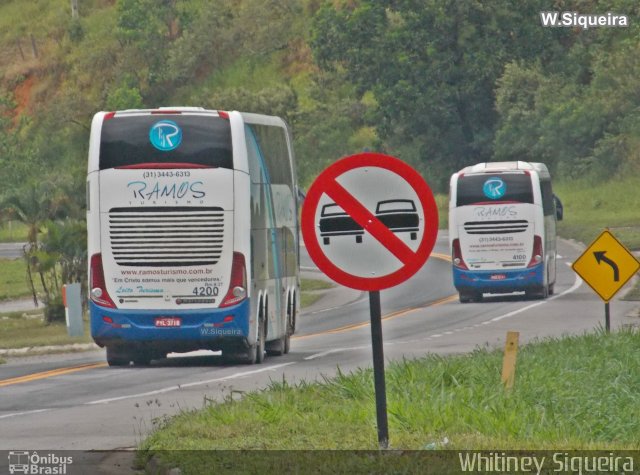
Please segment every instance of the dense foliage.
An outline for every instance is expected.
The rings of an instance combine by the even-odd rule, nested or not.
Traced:
[[[69,0],[2,0],[0,6],[0,218],[22,219],[29,227],[34,251],[46,252],[37,234],[52,236],[47,223],[83,220],[84,174],[90,120],[95,111],[170,105],[193,105],[276,114],[285,117],[292,126],[302,186],[308,186],[317,173],[338,157],[368,149],[392,153],[420,169],[436,191],[446,191],[449,174],[462,166],[484,160],[520,159],[546,162],[558,176],[569,178],[585,174],[598,181],[639,170],[640,114],[640,44],[639,3],[635,0],[526,0],[515,5],[507,0],[236,0],[79,0],[79,18],[72,18]],[[629,16],[627,28],[542,28],[539,12],[549,10]],[[43,192],[55,205],[36,204]],[[55,189],[55,195],[37,188]]]

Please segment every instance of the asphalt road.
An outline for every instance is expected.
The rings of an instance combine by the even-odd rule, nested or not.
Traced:
[[[24,243],[0,243],[0,258],[14,259],[22,257]]]
[[[135,447],[166,416],[221,400],[226,396],[265,387],[273,380],[314,380],[335,374],[338,366],[343,372],[372,365],[368,294],[337,287],[300,317],[300,330],[293,341],[291,353],[281,357],[268,357],[261,366],[226,365],[218,356],[171,358],[156,362],[150,367],[109,368],[104,365],[104,351],[75,354],[15,359],[0,368],[0,450],[69,449],[87,450]],[[432,257],[421,272],[400,286],[382,292],[384,349],[386,361],[423,356],[427,353],[447,354],[470,351],[479,346],[503,347],[506,331],[519,331],[521,344],[539,338],[590,331],[604,325],[604,305],[594,292],[573,273],[569,266],[581,251],[576,245],[563,240],[559,244],[558,278],[555,295],[547,300],[525,300],[522,296],[488,297],[481,303],[459,304],[451,282],[450,264],[446,260]],[[639,323],[637,303],[614,300],[611,305],[612,328]],[[440,234],[435,252],[446,253],[446,235]],[[34,374],[68,367],[68,373]],[[303,261],[303,266],[309,270],[311,262]],[[22,381],[8,379],[22,377]]]

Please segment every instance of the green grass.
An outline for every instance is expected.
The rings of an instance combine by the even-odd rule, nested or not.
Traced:
[[[640,186],[640,177],[631,176],[626,178],[595,185],[585,181],[575,181],[558,183],[554,185],[554,191],[562,200],[564,207],[564,220],[558,224],[558,233],[563,237],[575,239],[587,245],[591,243],[604,229],[609,228],[614,235],[626,246],[631,249],[640,249],[640,194],[638,190]]]
[[[515,385],[512,391],[505,391],[500,382],[502,352],[479,349],[468,355],[444,357],[433,355],[417,360],[396,362],[388,366],[386,374],[390,445],[396,449],[423,449],[427,448],[512,450],[521,449],[545,449],[552,450],[597,449],[606,450],[639,449],[637,411],[640,401],[640,359],[636,350],[640,345],[640,332],[626,330],[610,334],[599,332],[560,339],[549,339],[523,346],[518,356]],[[206,467],[197,465],[198,452],[174,452],[170,450],[266,449],[270,450],[341,449],[378,449],[372,370],[359,370],[321,383],[302,383],[273,382],[268,389],[247,394],[240,401],[229,395],[224,403],[181,414],[171,420],[141,444],[144,456],[156,454],[172,467],[179,466],[186,473],[199,473]]]
[[[633,287],[623,296],[622,300],[629,301],[640,301],[640,279],[637,279]]]
[[[28,227],[23,224],[19,222],[15,221],[9,221],[7,222],[0,222],[0,242],[27,242]]]
[[[84,322],[85,333],[84,337],[69,337],[67,334],[67,329],[64,322],[51,324],[47,325],[43,320],[42,311],[35,310],[28,312],[16,312],[0,314],[0,349],[5,349],[54,345],[60,345],[76,343],[87,343],[92,341],[89,332],[89,326],[87,321]]]
[[[324,291],[334,287],[335,285],[324,280],[314,279],[301,279],[301,299],[300,304],[302,308],[310,306],[322,297]]]
[[[31,295],[31,291],[28,283],[26,269],[26,262],[22,259],[6,259],[0,258],[0,301],[10,299],[14,299],[22,297],[27,297]],[[36,287],[36,291],[40,293],[41,287],[38,280],[34,275],[34,283]]]

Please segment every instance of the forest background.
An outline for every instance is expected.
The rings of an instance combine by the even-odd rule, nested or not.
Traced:
[[[183,105],[225,110],[241,110],[283,116],[292,128],[301,186],[305,189],[320,171],[340,157],[369,149],[395,155],[418,169],[436,192],[447,193],[449,175],[463,166],[482,161],[521,160],[546,162],[558,183],[574,183],[587,192],[591,187],[625,183],[640,172],[640,4],[635,0],[527,0],[515,3],[505,0],[332,0],[0,0],[0,228],[21,221],[28,244],[25,249],[29,279],[47,305],[46,319],[61,318],[60,283],[86,280],[86,262],[84,214],[86,161],[90,120],[96,111]],[[629,26],[621,28],[543,28],[539,13],[545,11],[627,15]]]

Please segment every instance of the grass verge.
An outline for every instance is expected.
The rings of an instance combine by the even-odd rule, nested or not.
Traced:
[[[31,296],[31,291],[27,281],[26,264],[24,259],[12,259],[0,258],[0,301],[9,299],[13,299]],[[41,287],[34,277],[34,283],[36,286],[36,291],[40,291]]]
[[[627,301],[640,301],[640,279],[636,279],[636,280],[633,286],[622,298],[622,300]]]
[[[637,191],[640,184],[640,177],[629,177],[595,185],[583,180],[579,180],[554,184],[554,191],[562,200],[564,207],[564,220],[558,224],[558,232],[562,237],[575,239],[587,245],[593,241],[604,229],[609,228],[616,237],[626,246],[630,249],[640,249],[640,195]]]
[[[27,241],[28,231],[27,226],[19,222],[15,221],[9,221],[4,223],[0,222],[0,243],[7,242],[23,242]]]
[[[325,291],[334,287],[334,284],[324,280],[316,279],[301,279],[301,299],[300,304],[302,308],[308,307],[320,299]]]
[[[456,449],[542,449],[555,450],[588,449],[616,450],[640,448],[637,436],[637,408],[640,401],[640,360],[637,356],[640,333],[631,329],[609,334],[599,332],[561,339],[548,339],[524,346],[519,353],[515,388],[507,393],[500,383],[502,352],[479,349],[470,354],[450,357],[431,355],[418,360],[396,362],[389,365],[386,374],[390,441],[392,448],[411,449],[439,448]],[[141,452],[144,457],[157,456],[171,467],[181,467],[183,473],[203,473],[208,467],[199,465],[202,453],[172,452],[177,450],[262,449],[273,450],[338,449],[342,450],[377,449],[376,421],[372,370],[359,370],[321,383],[301,383],[273,382],[268,389],[248,394],[239,402],[230,395],[224,403],[176,416],[142,443]],[[340,474],[343,467],[332,467]]]
[[[87,343],[91,342],[90,332],[87,320],[84,325],[85,331],[85,335],[81,337],[68,337],[66,325],[64,322],[47,324],[43,321],[42,311],[35,310],[28,312],[13,312],[0,315],[0,349],[6,349],[55,345],[61,345],[77,343]]]

